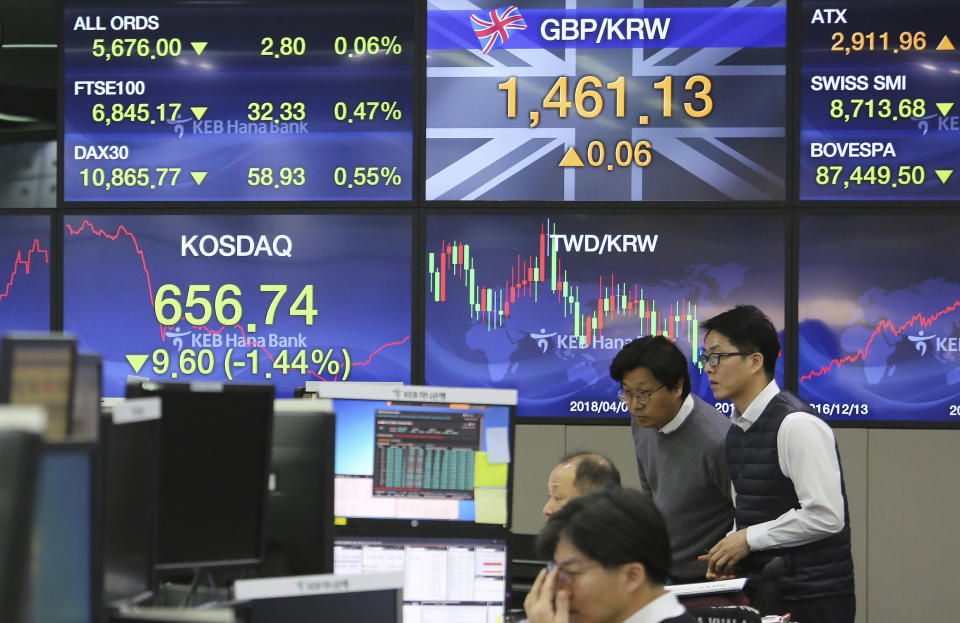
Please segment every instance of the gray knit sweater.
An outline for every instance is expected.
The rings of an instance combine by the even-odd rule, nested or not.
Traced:
[[[726,462],[724,442],[730,421],[698,396],[691,395],[694,403],[693,410],[679,428],[667,434],[641,427],[632,420],[632,429],[637,458],[639,475],[643,489],[652,495],[654,503],[663,515],[670,535],[673,558],[671,577],[689,581],[704,580],[706,565],[697,561],[698,557],[722,538],[733,526],[733,507],[731,499],[731,482]]]

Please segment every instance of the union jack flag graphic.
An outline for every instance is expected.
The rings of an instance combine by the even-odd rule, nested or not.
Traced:
[[[510,37],[509,30],[526,30],[527,26],[516,6],[509,6],[489,11],[489,19],[474,14],[470,15],[473,28],[483,48],[483,54],[487,54],[499,39],[501,44],[505,43]]]

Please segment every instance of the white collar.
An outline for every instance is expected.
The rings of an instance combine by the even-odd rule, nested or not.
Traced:
[[[678,429],[692,412],[694,407],[694,403],[692,394],[688,394],[684,400],[679,410],[672,420],[657,431],[663,434],[669,434]]]
[[[743,414],[734,413],[731,417],[731,422],[745,431],[749,429],[759,418],[770,402],[781,391],[775,380],[771,380],[750,404]]]
[[[665,594],[658,597],[627,618],[623,623],[660,623],[664,620],[677,617],[685,613],[686,609],[682,606],[673,592],[667,591]]]

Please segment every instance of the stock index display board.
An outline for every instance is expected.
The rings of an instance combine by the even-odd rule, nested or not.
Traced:
[[[414,80],[413,3],[370,0],[318,4],[314,3],[176,0],[171,2],[67,2],[63,20],[63,140],[62,185],[64,202],[335,201],[412,200]]]
[[[411,338],[411,216],[380,215],[375,218],[359,215],[67,215],[64,231],[64,329],[78,337],[80,348],[104,354],[104,395],[123,395],[126,376],[135,374],[157,380],[264,382],[275,384],[278,397],[292,397],[294,388],[318,380],[410,382]]]
[[[784,3],[758,2],[746,7],[734,2],[688,3],[645,1],[642,8],[629,8],[630,3],[540,0],[498,8],[471,8],[455,0],[427,1],[426,200],[655,201],[785,200],[786,54],[787,11]]]
[[[958,52],[957,4],[940,0],[886,0],[841,3],[818,1],[802,2],[802,94],[799,199],[820,200],[850,199],[927,200],[960,199],[960,178],[954,172],[960,165],[960,59]]]

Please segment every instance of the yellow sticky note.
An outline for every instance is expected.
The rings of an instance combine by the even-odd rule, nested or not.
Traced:
[[[498,524],[502,525],[507,523],[507,490],[504,488],[475,488],[474,493],[476,520],[477,523]]]
[[[335,517],[335,518],[334,522],[336,526],[346,526],[347,524],[347,519],[344,517]]]
[[[507,487],[508,463],[496,464],[490,464],[488,461],[488,456],[486,452],[475,452],[474,480],[474,487]]]

